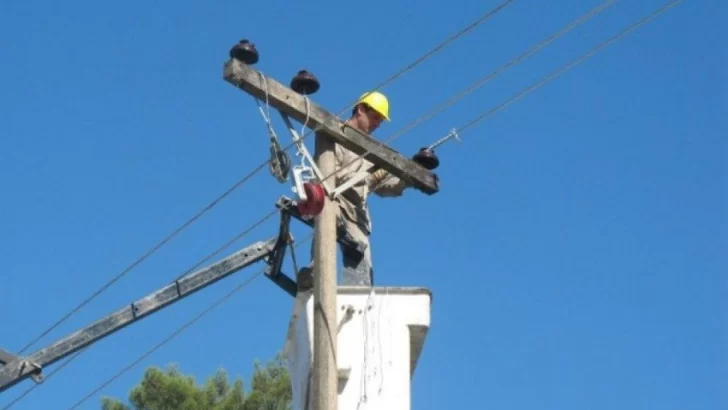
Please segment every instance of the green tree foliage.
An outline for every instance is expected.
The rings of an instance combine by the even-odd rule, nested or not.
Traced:
[[[225,369],[220,369],[202,385],[198,385],[194,378],[181,373],[177,367],[171,365],[165,370],[155,367],[146,370],[141,382],[130,391],[127,404],[115,399],[106,397],[102,397],[102,410],[289,410],[292,406],[292,394],[290,386],[290,377],[280,355],[264,365],[255,362],[250,391],[245,393],[242,380],[238,379],[231,382]]]

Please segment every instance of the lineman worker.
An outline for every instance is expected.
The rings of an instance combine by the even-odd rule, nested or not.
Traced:
[[[364,254],[341,245],[344,266],[342,284],[346,286],[373,286],[373,272],[369,237],[371,233],[371,222],[367,202],[370,191],[382,197],[399,197],[408,186],[406,182],[380,168],[367,178],[360,181],[339,195],[335,200],[338,209],[337,220],[338,230],[360,244]],[[360,97],[352,111],[351,116],[343,125],[355,128],[364,133],[370,134],[376,130],[384,120],[390,121],[388,97],[377,91],[365,93]],[[374,164],[340,145],[335,143],[335,181],[334,186],[338,186],[370,168]],[[297,273],[298,290],[310,290],[313,286],[313,261]],[[313,260],[315,242],[311,249],[311,256]]]

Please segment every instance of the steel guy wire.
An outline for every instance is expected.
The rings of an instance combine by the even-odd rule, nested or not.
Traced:
[[[157,244],[77,306],[62,317],[38,336],[19,350],[18,354],[21,354],[63,323],[98,296],[154,253],[207,212],[269,164],[271,160],[267,160],[259,165],[234,184],[191,218]],[[375,87],[370,91],[376,91],[392,82],[424,61],[443,49],[449,44],[489,19],[514,1],[507,0],[484,14],[470,24],[444,40],[422,56]],[[341,110],[336,116],[340,115],[354,106],[356,102],[352,102],[348,107]],[[296,144],[292,142],[282,150],[286,151]],[[302,141],[314,132],[313,131],[301,136]]]
[[[199,313],[150,349],[115,374],[85,396],[71,407],[67,410],[74,410],[97,393],[131,369],[153,353],[158,350],[213,310],[228,300],[246,287],[266,271],[265,267],[238,285],[229,292]],[[299,242],[293,247],[294,249],[303,244],[308,242],[314,235],[310,233],[306,238]]]
[[[248,234],[254,229],[280,211],[276,207],[274,210],[263,217],[255,223],[240,232],[214,251],[199,261],[176,278],[175,281],[179,280],[191,273],[202,264],[210,259],[240,239]],[[80,350],[75,353],[51,372],[44,378],[46,381],[55,374],[67,366],[73,360],[93,346],[91,345]],[[34,384],[1,410],[7,410],[35,389],[41,385],[39,384]]]
[[[520,62],[538,51],[557,39],[615,4],[618,0],[607,0],[571,22],[558,31],[553,33],[547,38],[480,79],[476,81],[449,99],[425,114],[417,118],[395,133],[390,137],[378,143],[378,146],[383,146],[406,133],[445,110],[447,108],[496,77],[504,71]],[[349,162],[343,165],[337,170],[323,178],[323,182],[334,176],[372,151],[368,150]]]

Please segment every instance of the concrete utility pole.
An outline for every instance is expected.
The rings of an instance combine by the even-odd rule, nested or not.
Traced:
[[[314,409],[327,410],[337,410],[337,380],[336,353],[337,349],[336,314],[336,235],[336,221],[338,209],[330,199],[326,197],[324,208],[315,220],[314,237],[316,246],[314,250],[314,323],[313,327],[314,359],[312,372],[313,402]],[[324,135],[317,133],[315,144],[315,160],[323,175],[329,175],[335,171],[335,143]]]
[[[265,102],[285,116],[294,119],[316,130],[315,162],[321,174],[325,177],[335,172],[335,147],[337,143],[370,161],[376,166],[408,182],[411,186],[429,195],[438,192],[439,188],[435,175],[421,165],[404,156],[365,133],[351,127],[345,126],[344,122],[316,104],[305,96],[250,67],[258,61],[258,53],[245,39],[240,45],[244,50],[240,54],[241,58],[232,57],[224,65],[224,79],[259,100]],[[324,206],[315,218],[314,229],[315,247],[314,251],[313,332],[313,355],[311,369],[313,397],[312,403],[314,410],[336,410],[338,406],[339,370],[337,366],[337,347],[338,334],[336,264],[337,227],[336,222],[338,207],[328,196],[324,195]]]

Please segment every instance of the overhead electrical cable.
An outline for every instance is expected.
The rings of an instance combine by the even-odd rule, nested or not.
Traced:
[[[683,1],[684,0],[674,0],[667,3],[658,9],[622,30],[613,36],[605,40],[573,60],[555,70],[540,80],[519,92],[500,104],[488,110],[477,116],[458,129],[458,134],[474,126],[479,122],[492,115],[556,78],[562,74],[595,54],[602,49],[635,30]]]
[[[224,192],[182,225],[176,229],[170,234],[106,283],[78,305],[63,316],[20,350],[17,354],[22,354],[33,345],[67,320],[120,279],[127,274],[185,229],[229,195],[264,167],[264,164],[248,174]]]
[[[610,7],[619,0],[607,0],[579,17],[548,37],[542,41],[485,76],[476,81],[449,99],[428,112],[412,121],[391,136],[379,142],[379,146],[387,144],[440,113],[450,106],[496,77],[510,67],[514,66],[562,36]],[[323,182],[343,171],[351,164],[359,160],[372,151],[368,150],[342,166],[336,171],[323,178]]]

